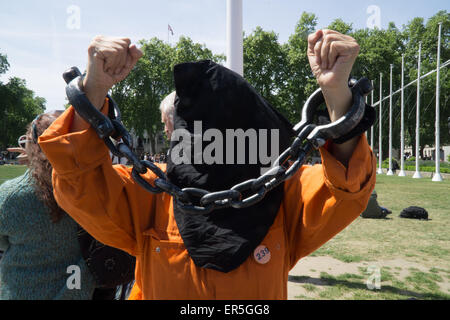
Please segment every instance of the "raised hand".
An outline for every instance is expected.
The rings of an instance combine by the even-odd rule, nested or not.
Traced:
[[[308,36],[308,50],[307,54],[312,71],[322,89],[340,89],[347,86],[349,76],[355,61],[359,52],[359,46],[355,39],[350,36],[342,34],[332,30],[325,29],[320,30]]]
[[[101,36],[97,36],[92,41],[88,49],[88,61],[86,75],[83,80],[83,89],[87,97],[94,106],[99,110],[103,107],[106,95],[112,86],[125,79],[131,71],[137,62],[143,55],[142,51],[132,44],[128,38],[114,38]],[[81,116],[76,112],[70,130],[73,132],[84,130],[88,128],[89,124],[83,120]]]
[[[86,76],[83,83],[84,90],[90,101],[99,109],[102,107],[104,99],[108,91],[112,86],[126,78],[137,62],[142,55],[142,51],[132,44],[128,38],[113,38],[101,36],[97,36],[92,41],[88,49],[88,62]]]

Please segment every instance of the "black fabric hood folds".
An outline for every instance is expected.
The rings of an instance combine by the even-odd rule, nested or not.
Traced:
[[[226,190],[237,184],[260,176],[262,167],[270,167],[271,163],[262,163],[258,156],[256,164],[249,164],[250,149],[256,147],[247,141],[245,145],[245,164],[237,164],[237,143],[234,141],[234,162],[226,161],[226,145],[233,142],[226,140],[226,129],[241,129],[245,132],[249,129],[254,129],[259,134],[259,129],[268,129],[265,141],[267,145],[266,153],[270,156],[271,146],[271,130],[279,130],[278,153],[282,152],[290,145],[293,135],[292,126],[286,119],[255,91],[255,89],[238,74],[220,65],[208,60],[179,64],[174,67],[174,77],[176,92],[174,122],[174,130],[185,129],[190,133],[190,141],[171,141],[170,155],[168,159],[167,174],[171,182],[182,188],[193,187],[213,191]],[[216,210],[206,215],[194,215],[182,212],[174,200],[174,213],[178,228],[189,255],[197,266],[227,272],[236,268],[246,260],[265,237],[277,214],[283,197],[283,183],[265,196],[263,200],[251,207],[240,209],[229,208]],[[223,135],[223,163],[206,164],[202,161],[194,161],[194,152],[191,152],[189,163],[175,164],[172,158],[174,150],[180,151],[180,143],[190,144],[193,151],[194,135],[194,121],[201,121],[202,136],[207,129],[218,129]],[[202,151],[210,142],[202,141]],[[258,134],[258,144],[261,137]]]

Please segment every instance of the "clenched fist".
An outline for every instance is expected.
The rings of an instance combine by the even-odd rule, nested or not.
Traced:
[[[138,60],[142,55],[141,50],[131,43],[129,38],[112,38],[101,36],[97,36],[92,41],[88,49],[88,59],[87,72],[83,82],[84,90],[89,99],[97,108],[101,108],[105,97],[107,93],[112,86],[126,78],[135,65]]]
[[[359,52],[359,46],[355,39],[350,36],[344,35],[332,30],[323,29],[325,30],[320,30],[308,36],[308,50],[307,54],[311,68],[320,86],[324,89],[342,88],[343,86],[347,86],[349,76],[355,61]]]
[[[86,75],[83,80],[83,90],[91,103],[99,110],[103,107],[106,95],[112,86],[126,78],[142,55],[142,51],[132,44],[128,38],[113,38],[101,36],[97,36],[92,41],[88,49],[88,61]],[[89,124],[76,112],[70,130],[74,132],[80,131],[89,128]]]

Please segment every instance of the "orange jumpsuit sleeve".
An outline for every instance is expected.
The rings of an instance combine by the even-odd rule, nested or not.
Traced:
[[[376,178],[376,163],[375,158],[367,142],[366,136],[362,134],[346,168],[328,151],[329,143],[320,149],[322,164],[313,166],[303,166],[296,175],[285,183],[285,194],[283,203],[284,207],[286,235],[290,248],[290,268],[294,267],[298,260],[308,255],[317,249],[341,231],[360,215],[366,207],[370,196],[375,186]]]
[[[142,252],[142,242],[141,235],[151,222],[155,204],[155,196],[149,193],[135,183],[131,176],[131,169],[121,165],[113,166],[108,148],[92,128],[77,132],[69,132],[75,111],[71,106],[39,137],[39,144],[53,167],[52,179],[55,198],[60,206],[89,233],[99,241],[107,245],[121,249],[135,256]],[[148,171],[143,177],[151,183],[156,176]],[[107,100],[103,108],[107,110]]]

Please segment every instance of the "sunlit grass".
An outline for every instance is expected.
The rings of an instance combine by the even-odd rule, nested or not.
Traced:
[[[7,180],[14,178],[21,175],[25,172],[27,168],[26,166],[18,165],[0,165],[0,184],[1,184]]]

